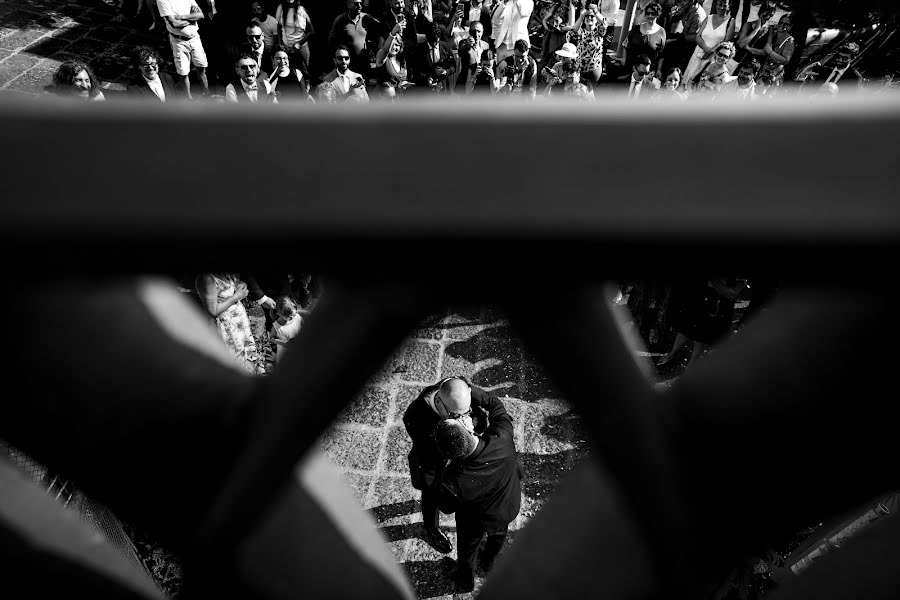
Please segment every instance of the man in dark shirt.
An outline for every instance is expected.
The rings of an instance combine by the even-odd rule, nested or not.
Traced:
[[[441,509],[445,509],[447,498],[450,508],[455,508],[457,529],[457,569],[453,580],[460,592],[468,592],[474,588],[474,573],[476,557],[483,538],[488,536],[477,560],[483,572],[489,572],[506,539],[509,524],[518,516],[521,503],[521,475],[514,441],[513,422],[499,398],[490,395],[477,402],[473,395],[473,404],[487,410],[489,425],[481,437],[475,434],[457,419],[445,419],[436,426],[434,436],[438,449],[449,462],[442,475],[442,494]]]
[[[377,38],[381,31],[381,25],[378,20],[366,13],[362,12],[362,0],[347,0],[348,11],[335,19],[329,34],[329,48],[334,48],[341,45],[346,46],[350,53],[350,70],[366,76],[370,70],[371,48],[377,46]]]
[[[413,487],[422,491],[421,504],[426,541],[441,553],[452,552],[452,543],[439,527],[438,505],[440,484],[439,472],[446,462],[436,447],[434,437],[435,426],[446,418],[457,418],[473,431],[484,432],[487,414],[480,408],[473,409],[473,402],[480,406],[488,403],[488,395],[484,390],[470,386],[463,378],[454,377],[445,379],[425,388],[404,413],[403,422],[413,443],[409,458]]]

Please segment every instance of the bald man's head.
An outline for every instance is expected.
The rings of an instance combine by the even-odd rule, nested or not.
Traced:
[[[461,415],[469,412],[471,407],[471,390],[468,384],[462,380],[455,377],[444,382],[439,389],[438,396],[447,412],[449,416]]]

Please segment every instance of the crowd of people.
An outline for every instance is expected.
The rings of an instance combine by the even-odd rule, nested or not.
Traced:
[[[861,46],[851,41],[837,45],[824,57],[797,68],[794,16],[767,0],[638,0],[631,29],[621,32],[621,49],[617,48],[616,24],[622,2],[611,0],[346,0],[346,10],[321,29],[321,17],[296,0],[217,3],[213,0],[139,0],[136,14],[150,13],[150,30],[166,36],[166,46],[137,46],[133,58],[136,74],[127,89],[130,96],[162,100],[207,98],[235,103],[342,102],[392,101],[423,95],[458,97],[469,95],[514,96],[527,98],[564,97],[591,100],[601,93],[636,100],[685,100],[689,98],[755,100],[775,97],[782,88],[793,87],[810,96],[833,95],[846,88],[857,90],[864,79],[855,66]],[[106,100],[100,82],[85,62],[65,62],[53,78],[56,93],[88,100]],[[536,17],[544,34],[536,41],[533,26]],[[118,0],[122,16],[128,11],[129,0]],[[163,72],[169,62],[175,73]]]

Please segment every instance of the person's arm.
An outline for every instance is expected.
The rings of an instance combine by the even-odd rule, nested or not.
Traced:
[[[693,37],[698,47],[699,47],[707,54],[713,51],[705,42],[700,34],[705,28],[708,20],[712,17],[708,17],[702,20],[698,26],[696,32],[693,36],[686,36],[686,39]]]
[[[205,18],[203,13],[199,6],[195,2],[191,2],[190,13],[183,15],[176,15],[177,18],[189,22],[189,24]]]
[[[300,38],[295,45],[295,47],[301,46],[307,42],[315,33],[315,29],[309,16],[305,9],[302,9],[306,20],[306,28],[304,32]]]
[[[401,31],[400,25],[398,24],[393,28],[376,54],[376,66],[380,67],[384,65],[391,47],[396,38],[401,44],[403,43],[402,36],[399,32]]]
[[[533,11],[534,7],[534,0],[512,0],[520,14],[521,18],[526,19],[530,17]]]
[[[533,100],[536,96],[537,92],[537,86],[539,77],[537,71],[537,63],[532,60],[531,65],[532,74],[530,82],[529,89],[527,93],[528,97]]]
[[[497,73],[495,79],[497,83],[497,90],[503,89],[508,86],[507,77],[507,64],[504,60],[503,62],[499,63],[497,69]]]
[[[767,44],[765,50],[768,58],[779,64],[785,64],[789,62],[794,52],[794,44],[792,39],[789,39],[782,47],[780,53],[775,51],[771,46],[771,44]]]
[[[448,52],[448,56],[437,65],[438,68],[443,70],[442,74],[439,72],[442,76],[442,79],[445,79],[453,75],[456,71],[456,61],[453,56],[452,52]]]
[[[249,291],[248,295],[248,299],[266,308],[275,309],[275,303],[273,299],[268,297],[264,292],[254,276],[251,274],[243,274],[242,272],[241,276],[245,281]],[[263,78],[259,80],[264,84],[265,92],[268,96],[275,90],[268,81],[268,78]]]
[[[569,11],[567,23],[562,27],[561,26],[561,31],[568,32],[574,30],[575,18],[575,8],[574,4],[569,3]]]
[[[735,35],[735,21],[732,17],[727,25],[725,37],[723,41],[732,41]]]
[[[657,76],[661,79],[662,78],[666,40],[666,34],[665,30],[661,28],[662,39],[659,45],[658,43],[658,59],[656,65],[656,72]]]
[[[513,423],[511,418],[501,400],[496,395],[488,395],[485,393],[478,406],[486,411],[488,415],[489,426],[484,433],[485,436],[497,435],[501,430],[505,430],[511,435],[513,431]],[[476,395],[475,393],[477,388],[473,388],[472,400],[474,405]]]
[[[238,102],[236,89],[234,84],[227,84],[225,91],[225,102],[231,102],[236,103]]]
[[[743,50],[747,50],[747,46],[752,40],[757,30],[756,28],[750,29],[749,27],[749,23],[744,23],[738,36],[738,39],[736,43],[737,47]]]
[[[579,16],[572,25],[571,29],[575,31],[580,31],[586,12],[586,10],[582,10],[581,14]],[[574,13],[574,5],[570,10],[570,18]]]
[[[201,274],[196,280],[195,285],[202,302],[207,311],[212,317],[216,318],[233,305],[239,302],[247,296],[248,290],[243,284],[237,285],[234,294],[230,297],[220,302],[218,298],[218,289],[211,274]]]
[[[334,46],[338,31],[340,22],[343,16],[344,15],[338,15],[335,19],[329,32],[328,39],[328,44],[330,48]]]

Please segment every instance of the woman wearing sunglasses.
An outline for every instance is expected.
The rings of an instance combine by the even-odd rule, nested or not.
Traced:
[[[707,17],[701,24],[696,38],[697,46],[685,71],[684,80],[690,83],[711,60],[714,49],[720,42],[733,40],[735,30],[734,21],[731,17],[729,0],[716,0],[714,6],[714,12]]]
[[[588,5],[582,12],[572,28],[577,37],[577,55],[576,62],[582,82],[589,82],[593,87],[597,84],[602,73],[603,43],[606,33],[607,25],[596,5]]]
[[[728,75],[727,65],[728,61],[732,59],[736,50],[734,43],[725,41],[718,44],[714,49],[712,53],[711,59],[704,64],[701,70],[690,79],[685,79],[685,84],[694,90],[702,88],[707,90],[711,88],[703,83],[712,79],[716,83],[724,83],[723,78]]]

